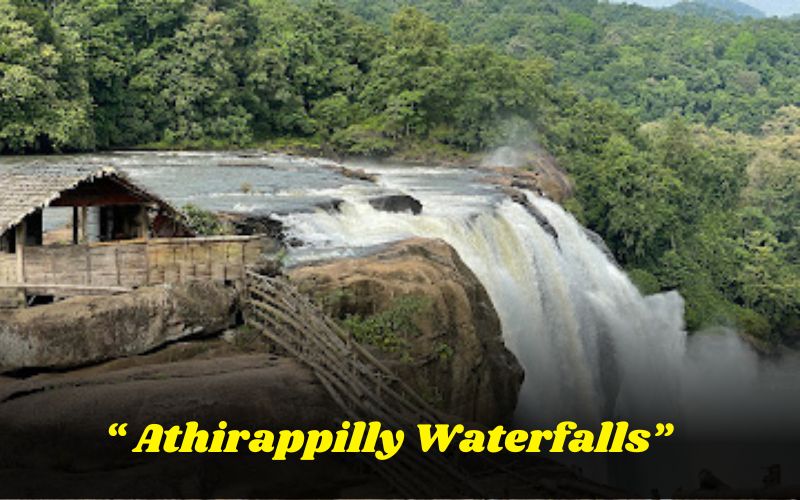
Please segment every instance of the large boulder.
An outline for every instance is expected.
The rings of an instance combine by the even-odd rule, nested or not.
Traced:
[[[486,290],[452,247],[439,240],[413,239],[394,244],[372,256],[319,263],[291,270],[290,277],[305,291],[314,296],[330,315],[358,328],[363,339],[422,395],[445,412],[490,425],[507,420],[515,408],[523,374],[519,364],[503,343],[500,321]],[[394,329],[398,338],[387,338],[386,329]]]
[[[173,341],[190,336],[220,332],[234,324],[237,297],[234,289],[210,282],[195,282],[187,285],[167,285],[140,289],[126,294],[102,297],[79,297],[52,304],[6,312],[0,320],[0,373],[29,368],[69,368],[147,352]]]

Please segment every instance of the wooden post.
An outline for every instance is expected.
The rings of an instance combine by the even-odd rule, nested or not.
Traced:
[[[81,207],[80,226],[80,243],[84,244],[88,243],[88,207],[85,206]]]
[[[23,219],[16,227],[15,244],[15,248],[17,263],[17,275],[18,283],[21,284],[25,283],[24,260],[24,253],[26,234],[26,221]]]
[[[79,242],[79,211],[77,206],[73,207],[72,222],[72,235],[73,245],[77,245]]]
[[[148,209],[146,205],[142,205],[140,208],[140,212],[138,217],[139,227],[138,233],[140,238],[147,239],[149,238],[149,222]]]

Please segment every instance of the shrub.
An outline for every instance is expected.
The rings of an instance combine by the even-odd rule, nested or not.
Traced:
[[[184,215],[190,228],[198,235],[205,236],[221,235],[231,233],[230,228],[219,219],[216,214],[192,204],[187,204],[181,209]]]
[[[408,338],[418,336],[420,332],[415,322],[415,318],[430,307],[430,301],[427,297],[415,295],[408,295],[396,299],[388,309],[369,316],[353,315],[348,316],[342,323],[345,329],[349,331],[358,342],[375,346],[386,352],[402,352],[408,349]]]

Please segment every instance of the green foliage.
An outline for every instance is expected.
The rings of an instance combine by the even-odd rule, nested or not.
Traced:
[[[196,234],[206,236],[222,235],[230,233],[230,228],[219,219],[215,213],[205,210],[192,204],[187,204],[181,209],[189,226]]]
[[[600,234],[643,292],[677,289],[687,298],[687,321],[691,329],[722,323],[737,325],[768,341],[797,342],[800,322],[800,53],[800,20],[732,19],[684,10],[681,14],[593,0],[477,0],[458,4],[443,0],[60,0],[44,3],[33,0],[0,0],[0,153],[38,153],[147,146],[162,148],[215,148],[259,144],[300,152],[457,158],[511,143],[538,144],[555,156],[576,182],[576,197],[564,204],[586,225]],[[347,323],[364,340],[399,350],[408,309],[400,303],[399,312],[349,318]],[[189,206],[186,214],[200,234],[218,234],[226,229],[210,214]]]
[[[444,343],[439,343],[436,348],[436,353],[438,357],[441,362],[446,362],[452,359],[455,353],[454,348],[450,344]]]
[[[70,38],[57,32],[43,10],[32,3],[0,0],[0,153],[38,151],[67,151],[94,147],[94,141],[91,133],[89,93],[80,72],[81,54]]]
[[[636,285],[640,292],[645,295],[651,295],[660,292],[662,289],[661,285],[657,277],[653,274],[643,269],[632,268],[627,270],[627,273],[632,282]]]
[[[797,222],[800,167],[794,146],[799,142],[794,109],[784,108],[765,127],[765,135],[761,140],[688,124],[685,119],[674,118],[638,129],[629,127],[622,114],[615,120],[600,120],[596,116],[612,116],[613,105],[598,114],[598,104],[579,99],[565,111],[571,135],[555,127],[549,139],[555,150],[562,148],[561,160],[577,181],[577,200],[567,205],[577,207],[581,220],[604,236],[607,243],[644,294],[677,288],[686,299],[686,322],[691,330],[722,324],[740,327],[754,336],[770,342],[795,342],[800,307]]]
[[[411,5],[447,25],[455,42],[489,45],[519,59],[546,58],[552,61],[556,79],[579,89],[588,98],[610,98],[634,112],[644,121],[660,120],[678,112],[698,122],[753,133],[780,107],[797,102],[800,90],[797,83],[800,72],[800,34],[797,20],[715,18],[590,0],[565,1],[561,0],[483,0],[459,3],[458,8],[446,0],[377,1],[341,0],[344,5],[368,19],[386,23],[398,4]]]
[[[380,118],[372,118],[361,123],[352,125],[334,134],[332,138],[332,143],[340,150],[353,155],[377,157],[386,156],[390,154],[396,146],[395,142],[384,135],[384,127]]]
[[[408,339],[419,335],[419,330],[415,322],[419,315],[424,313],[430,306],[430,300],[424,296],[408,295],[397,298],[386,310],[365,317],[357,314],[349,316],[342,321],[344,328],[351,333],[358,342],[375,346],[384,351],[394,353],[401,353],[408,350]]]

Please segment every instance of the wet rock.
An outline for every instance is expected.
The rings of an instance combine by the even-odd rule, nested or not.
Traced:
[[[323,165],[327,168],[347,178],[366,182],[375,183],[377,182],[377,176],[369,173],[362,169],[355,169],[349,168],[339,165]]]
[[[341,211],[341,206],[345,201],[341,199],[329,199],[315,204],[315,207],[329,213],[336,213]]]
[[[505,164],[493,164],[491,157],[483,162],[483,167],[495,174],[490,180],[498,185],[531,191],[549,198],[560,203],[573,196],[574,192],[574,186],[568,175],[559,167],[554,157],[541,151],[520,152],[511,167]]]
[[[302,289],[316,298],[329,314],[340,319],[355,316],[368,318],[395,310],[399,300],[414,298],[417,306],[412,315],[413,328],[398,328],[399,339],[382,339],[394,347],[373,350],[424,397],[444,411],[464,418],[489,424],[506,421],[516,407],[518,393],[523,377],[521,366],[503,343],[500,321],[486,290],[452,247],[439,240],[413,239],[390,245],[372,256],[319,263],[291,270],[289,275]]]
[[[6,312],[0,322],[0,372],[37,368],[63,368],[81,366],[121,357],[143,353],[185,337],[220,332],[233,325],[236,299],[236,291],[216,283],[196,282],[184,285],[169,285],[145,288],[126,294],[102,297],[79,297],[52,304]]]
[[[524,207],[529,214],[534,217],[534,218],[543,230],[549,234],[558,242],[559,235],[554,227],[550,223],[544,214],[534,205],[530,201],[523,191],[513,188],[506,188],[504,191],[514,202]]]
[[[285,224],[280,220],[275,218],[273,214],[252,214],[230,213],[224,213],[219,215],[221,220],[233,227],[233,231],[238,235],[250,236],[259,234],[268,236],[274,244],[270,251],[275,252],[279,251],[281,246],[298,247],[304,243],[296,238],[288,237],[285,233]]]
[[[251,235],[264,234],[277,241],[284,241],[284,223],[269,214],[251,214],[229,213],[224,213],[219,215],[220,219],[233,227],[236,234],[249,236]]]
[[[423,209],[422,203],[412,196],[405,194],[391,194],[370,199],[369,202],[371,206],[377,210],[386,212],[395,213],[410,212],[416,215],[421,214]]]

